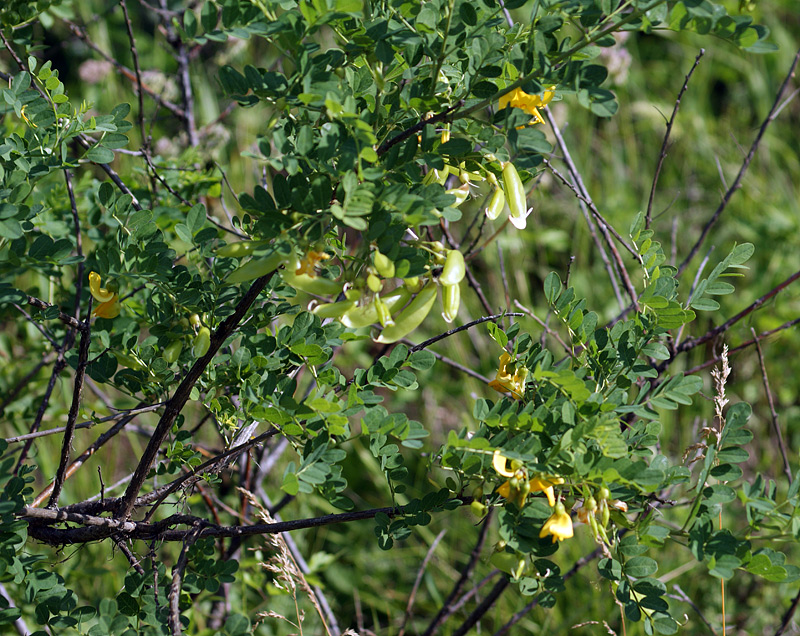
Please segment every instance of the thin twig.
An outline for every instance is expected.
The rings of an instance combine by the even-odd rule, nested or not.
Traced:
[[[417,133],[423,129],[426,125],[440,122],[446,122],[450,121],[453,111],[463,106],[463,100],[441,112],[419,122],[413,126],[400,132],[398,135],[386,141],[378,148],[377,153],[379,157],[383,155],[395,145]]]
[[[203,526],[202,521],[197,521],[189,533],[183,543],[179,557],[172,571],[172,579],[168,594],[169,613],[168,618],[169,627],[173,636],[179,636],[183,633],[180,618],[180,609],[179,605],[183,574],[188,563],[188,553],[189,549],[196,541]]]
[[[146,93],[153,99],[157,106],[164,107],[182,120],[185,120],[186,116],[185,112],[180,107],[165,99],[158,93],[145,84],[137,81],[137,77],[134,72],[123,65],[117,60],[99,48],[88,36],[84,27],[82,27],[64,18],[64,22],[73,34],[83,41],[86,45],[97,53],[105,60],[113,65],[121,75],[135,84],[136,90]]]
[[[68,326],[81,332],[87,326],[82,322],[71,316],[59,310],[58,319]],[[37,298],[31,296],[27,296],[27,300],[28,304],[42,310],[46,310],[52,307],[58,307]]]
[[[583,196],[576,186],[572,183],[557,170],[547,158],[543,158],[544,163],[559,180],[570,188],[578,199],[580,204],[579,206],[583,215],[592,240],[597,248],[598,252],[606,270],[610,282],[616,299],[621,308],[625,306],[625,302],[621,293],[614,268],[596,231],[596,225],[589,213]]]
[[[86,369],[88,365],[89,348],[91,339],[91,333],[88,327],[81,335],[77,367],[74,380],[73,394],[64,434],[59,465],[54,479],[51,496],[48,504],[48,508],[56,508],[69,465],[70,451],[74,435],[76,422],[81,402],[83,385]],[[86,324],[88,325],[91,319],[92,297],[88,301]]]
[[[678,269],[677,276],[682,273],[697,253],[711,229],[716,223],[730,201],[735,191],[739,189],[743,178],[759,146],[767,128],[777,116],[778,107],[787,88],[794,75],[795,68],[800,60],[800,49],[798,49],[791,64],[790,68],[777,94],[772,107],[760,128],[748,152],[736,177],[714,213],[704,226],[699,237]]]
[[[799,270],[737,314],[721,325],[710,330],[705,334],[696,338],[689,338],[683,341],[677,348],[677,353],[685,352],[713,339],[720,334],[726,331],[733,325],[760,307],[768,300],[787,287],[800,277],[800,270]],[[671,359],[667,361],[660,366],[670,363]]]
[[[119,411],[120,412],[95,420],[88,420],[76,424],[75,429],[89,428],[102,423],[125,417],[153,411],[164,406],[164,402],[156,404]],[[67,428],[63,426],[49,429],[30,434],[26,434],[9,438],[5,438],[5,442],[10,444],[64,432]]]
[[[471,577],[478,562],[489,530],[494,509],[490,508],[488,514],[484,518],[481,525],[481,529],[475,546],[471,552],[470,558],[441,608],[437,614],[433,619],[422,636],[431,636],[437,631],[439,626],[454,612],[453,603],[463,589],[468,579]]]
[[[667,124],[665,134],[659,154],[649,197],[645,218],[645,228],[649,228],[651,224],[651,215],[656,189],[664,161],[667,155],[667,148],[670,135],[684,94],[688,88],[689,82],[693,74],[705,52],[705,50],[701,48],[695,59],[693,66],[685,77],[684,83],[678,94],[671,116]]]
[[[453,636],[465,636],[491,608],[509,585],[509,579],[504,576],[501,580],[497,582],[487,596],[472,612],[453,634]]]
[[[414,604],[417,592],[427,566],[437,546],[446,533],[446,529],[439,532],[432,543],[425,556],[418,570],[416,578],[410,593],[399,632],[399,636],[404,636],[407,623],[411,616],[411,612]]]
[[[787,322],[771,330],[765,331],[758,335],[758,339],[763,339],[773,334],[790,328],[800,323],[800,317]],[[721,360],[721,356],[716,356],[701,364],[691,368],[683,373],[688,376],[712,366]],[[730,354],[743,350],[756,343],[751,339],[729,350]]]
[[[799,590],[793,599],[791,604],[785,613],[783,617],[780,625],[776,631],[774,636],[782,636],[786,630],[794,615],[800,602],[800,592]]]
[[[524,316],[524,314],[519,312],[503,312],[503,313],[482,317],[460,326],[449,330],[445,332],[432,337],[418,344],[413,346],[409,350],[409,354],[426,348],[432,344],[460,332],[482,323],[491,321],[495,321],[507,316]]]
[[[123,13],[131,51],[136,79],[136,83],[141,87],[143,85],[138,53],[132,26],[127,7],[126,0],[120,0],[120,4]],[[142,147],[146,149],[149,145],[149,139],[146,134],[144,120],[144,99],[142,90],[137,90],[138,102],[138,107],[137,120],[139,125],[141,138]]]
[[[437,352],[431,351],[436,359],[451,367],[468,375],[484,383],[489,384],[490,379],[468,367]],[[409,346],[415,346],[413,342],[407,339],[404,339],[400,341]]]
[[[679,585],[675,584],[672,586],[676,593],[675,595],[668,594],[667,596],[686,603],[694,610],[713,635],[716,636],[716,632],[711,624],[702,613],[700,609],[685,592],[681,589]]]
[[[25,319],[33,325],[52,346],[56,349],[59,347],[58,343],[50,333],[46,330],[44,326],[32,318],[32,316],[26,312],[23,308],[16,303],[11,303],[12,306],[23,315]]]
[[[772,424],[782,458],[784,471],[790,484],[793,480],[792,473],[784,440],[778,420],[778,414],[775,408],[774,400],[770,386],[763,354],[759,339],[754,329],[751,326],[751,331],[758,355],[764,386],[770,409]]]

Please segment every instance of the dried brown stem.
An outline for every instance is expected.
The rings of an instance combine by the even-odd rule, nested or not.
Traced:
[[[173,636],[180,636],[182,632],[179,603],[182,584],[183,575],[188,563],[188,553],[189,549],[196,541],[203,526],[202,522],[198,521],[194,525],[193,529],[189,532],[183,543],[179,557],[172,571],[172,579],[168,594],[168,603],[169,607],[168,624]]]
[[[428,563],[432,557],[435,550],[439,543],[446,533],[446,530],[442,530],[435,538],[427,552],[420,566],[408,600],[399,632],[399,636],[404,636],[408,620],[410,619],[417,592]]]
[[[689,338],[681,343],[677,348],[677,353],[685,352],[713,339],[720,334],[726,331],[732,326],[757,309],[761,306],[768,300],[787,287],[800,277],[800,271],[798,271],[778,285],[740,312],[721,325],[710,330],[705,334],[697,338]],[[672,358],[666,361],[662,365],[668,364]]]
[[[645,218],[645,228],[649,228],[651,224],[651,215],[656,189],[664,161],[667,155],[667,148],[670,135],[684,94],[688,88],[689,82],[693,74],[705,52],[701,47],[692,67],[686,76],[682,87],[679,92],[670,118],[667,123],[665,134],[662,144],[657,162],[648,202]]]
[[[492,607],[509,585],[509,579],[504,575],[495,585],[484,600],[478,605],[457,630],[453,632],[453,636],[465,636]]]
[[[86,323],[87,327],[81,334],[77,367],[75,375],[72,400],[68,415],[61,452],[60,461],[53,483],[51,496],[48,504],[48,508],[55,508],[62,490],[69,464],[70,451],[74,435],[77,418],[80,407],[85,373],[88,362],[91,333],[88,326],[91,319],[92,300],[91,296],[88,302]]]
[[[490,508],[488,514],[483,519],[480,532],[475,546],[471,552],[469,560],[460,575],[443,605],[437,614],[433,619],[422,636],[432,636],[438,629],[441,624],[455,611],[454,606],[455,600],[461,593],[467,581],[472,575],[480,557],[487,536],[494,510]]]
[[[772,426],[774,431],[783,462],[783,467],[789,483],[791,483],[793,479],[786,448],[778,419],[778,414],[776,410],[774,400],[770,386],[763,354],[759,339],[754,329],[751,326],[751,331],[758,355],[765,391],[770,409]]]

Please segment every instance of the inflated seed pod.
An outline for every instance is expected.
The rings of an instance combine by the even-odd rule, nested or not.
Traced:
[[[311,312],[321,318],[339,318],[356,306],[356,300],[345,300],[337,302],[317,304]]]
[[[201,327],[194,339],[192,352],[195,357],[199,358],[203,356],[208,352],[210,345],[210,330],[206,327]]]
[[[503,211],[505,207],[505,195],[501,187],[495,188],[495,190],[488,206],[485,211],[486,215],[489,220],[495,220]]]
[[[307,274],[297,274],[296,271],[300,262],[295,258],[288,261],[286,267],[282,270],[281,275],[285,282],[296,289],[308,293],[319,296],[336,296],[342,291],[344,283],[317,276],[310,276]]]
[[[460,285],[456,284],[457,285],[446,285],[442,287],[442,299],[443,309],[442,316],[447,323],[453,322],[457,315],[460,303]]]
[[[164,349],[162,356],[167,363],[171,364],[177,361],[183,348],[183,343],[179,340],[174,340],[167,345]]]
[[[465,275],[465,261],[462,253],[458,250],[449,250],[445,262],[443,269],[439,277],[440,284],[445,285],[456,285],[461,282]]]
[[[268,244],[268,241],[260,241],[247,240],[243,241],[227,244],[216,250],[215,255],[221,257],[242,258],[251,255],[257,248],[262,247]]]
[[[367,287],[374,293],[379,293],[382,289],[382,283],[380,279],[374,273],[370,273],[367,277]]]
[[[251,281],[271,273],[286,261],[286,255],[276,251],[274,251],[262,258],[255,258],[246,263],[235,270],[226,278],[226,282],[230,284],[236,284]]]
[[[142,371],[146,369],[145,365],[134,357],[125,353],[113,350],[111,352],[120,364],[135,371]]]
[[[456,199],[455,203],[451,204],[456,207],[460,206],[467,198],[469,194],[469,188],[467,184],[463,185],[463,186],[446,190],[446,193],[454,196]]]
[[[355,306],[341,317],[341,321],[346,327],[353,328],[362,328],[379,322],[378,310],[373,302],[362,306]],[[393,312],[403,307],[411,298],[411,292],[404,286],[396,289],[381,296],[381,300],[391,314]]]
[[[378,320],[382,327],[386,327],[393,326],[395,323],[387,306],[377,294],[373,299],[373,303],[375,307],[378,318]]]
[[[393,278],[395,274],[395,263],[385,255],[376,249],[373,253],[373,263],[376,270],[381,277],[386,278]]]
[[[527,203],[524,188],[522,182],[516,169],[511,162],[507,162],[503,168],[503,174],[502,172],[505,194],[510,212],[510,220],[514,226],[520,229],[524,229],[526,225],[526,219],[528,215]]]
[[[428,315],[436,299],[437,293],[437,285],[430,281],[395,319],[395,324],[384,329],[375,341],[382,344],[394,343],[416,329]]]

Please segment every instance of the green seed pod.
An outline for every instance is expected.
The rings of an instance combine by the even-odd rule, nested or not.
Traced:
[[[471,511],[476,517],[482,518],[487,512],[487,507],[479,501],[472,501],[470,505]]]
[[[393,326],[395,323],[388,308],[378,295],[376,295],[373,300],[379,321],[383,328]]]
[[[216,257],[223,257],[242,258],[250,255],[258,248],[268,244],[268,241],[254,241],[246,240],[225,245],[216,250]]]
[[[395,264],[393,261],[376,249],[373,253],[373,263],[379,275],[384,278],[393,278],[395,274]]]
[[[146,369],[146,366],[141,361],[130,355],[114,350],[110,351],[120,364],[135,371],[142,371]]]
[[[340,318],[356,305],[356,300],[344,300],[344,301],[329,303],[323,303],[316,305],[311,312],[321,318]]]
[[[256,258],[248,262],[232,272],[226,279],[227,284],[236,284],[250,281],[273,272],[285,262],[286,256],[277,251],[274,251],[263,258]]]
[[[424,285],[423,281],[418,276],[414,276],[406,279],[404,279],[404,285],[412,294],[417,293],[421,290]]]
[[[200,329],[195,337],[193,344],[193,353],[194,357],[199,358],[203,356],[208,352],[210,345],[210,330],[206,327],[199,328]]]
[[[443,311],[442,316],[447,323],[451,323],[456,318],[460,303],[460,285],[456,284],[457,285],[447,285],[442,287],[442,297]]]
[[[341,321],[346,327],[355,328],[362,328],[379,322],[379,318],[376,307],[373,302],[363,306],[356,306],[347,312],[342,316]],[[381,301],[386,307],[390,314],[395,311],[403,307],[411,298],[411,293],[404,287],[400,287],[381,296]]]
[[[429,313],[436,299],[437,289],[436,284],[430,281],[397,317],[393,326],[385,328],[374,341],[383,344],[389,344],[401,339],[418,327]]]
[[[167,345],[164,349],[162,356],[167,363],[171,364],[177,361],[183,348],[183,343],[179,340],[174,340]]]
[[[498,187],[494,192],[489,204],[485,211],[486,215],[489,220],[495,220],[503,211],[505,207],[505,195],[502,189]]]
[[[343,290],[343,283],[317,276],[312,277],[306,274],[295,274],[299,264],[296,258],[289,261],[281,274],[285,282],[295,289],[319,296],[336,296]]]
[[[510,212],[510,219],[513,225],[519,229],[524,229],[526,225],[526,219],[528,214],[526,197],[522,182],[516,169],[511,162],[507,162],[504,167],[502,173],[505,192]]]
[[[446,190],[446,193],[452,195],[456,198],[456,201],[450,205],[457,207],[461,205],[467,198],[469,194],[469,189],[466,184],[458,188],[454,188]]]
[[[197,329],[201,326],[201,322],[200,317],[197,313],[194,313],[190,315],[189,320],[190,325],[196,330]]]
[[[367,287],[373,292],[377,294],[382,290],[382,283],[380,279],[375,274],[371,273],[367,276]]]
[[[447,256],[443,269],[439,277],[440,284],[445,285],[458,285],[465,276],[465,261],[462,253],[458,250],[449,250]]]

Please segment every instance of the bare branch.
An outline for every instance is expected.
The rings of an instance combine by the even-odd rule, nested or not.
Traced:
[[[455,611],[454,606],[454,602],[463,589],[467,581],[473,573],[481,554],[491,522],[494,511],[491,507],[482,521],[481,528],[476,544],[470,554],[470,558],[441,608],[437,614],[433,619],[422,636],[431,636],[437,631],[439,626]]]
[[[751,326],[751,331],[758,355],[764,386],[770,409],[772,425],[781,455],[783,463],[783,467],[789,483],[793,481],[792,473],[786,448],[778,420],[778,414],[775,408],[774,400],[770,386],[763,354],[758,336],[755,331]]]
[[[89,297],[86,320],[87,328],[82,332],[79,350],[77,369],[75,375],[72,401],[69,410],[64,435],[59,466],[54,479],[51,496],[48,504],[49,508],[55,508],[62,489],[69,463],[70,452],[78,413],[81,402],[84,377],[88,362],[89,348],[91,339],[89,325],[91,314],[93,297]]]
[[[446,530],[442,530],[435,538],[428,550],[420,566],[408,600],[399,632],[399,636],[404,636],[407,623],[411,615],[411,613],[418,589],[425,571],[426,567],[439,543],[446,533]]]
[[[674,122],[681,104],[682,97],[688,88],[689,81],[705,52],[701,47],[692,67],[686,76],[684,83],[678,94],[671,116],[668,122],[657,162],[648,202],[645,218],[645,227],[649,228],[651,224],[651,215],[656,189],[664,161],[667,155],[667,146]]]

